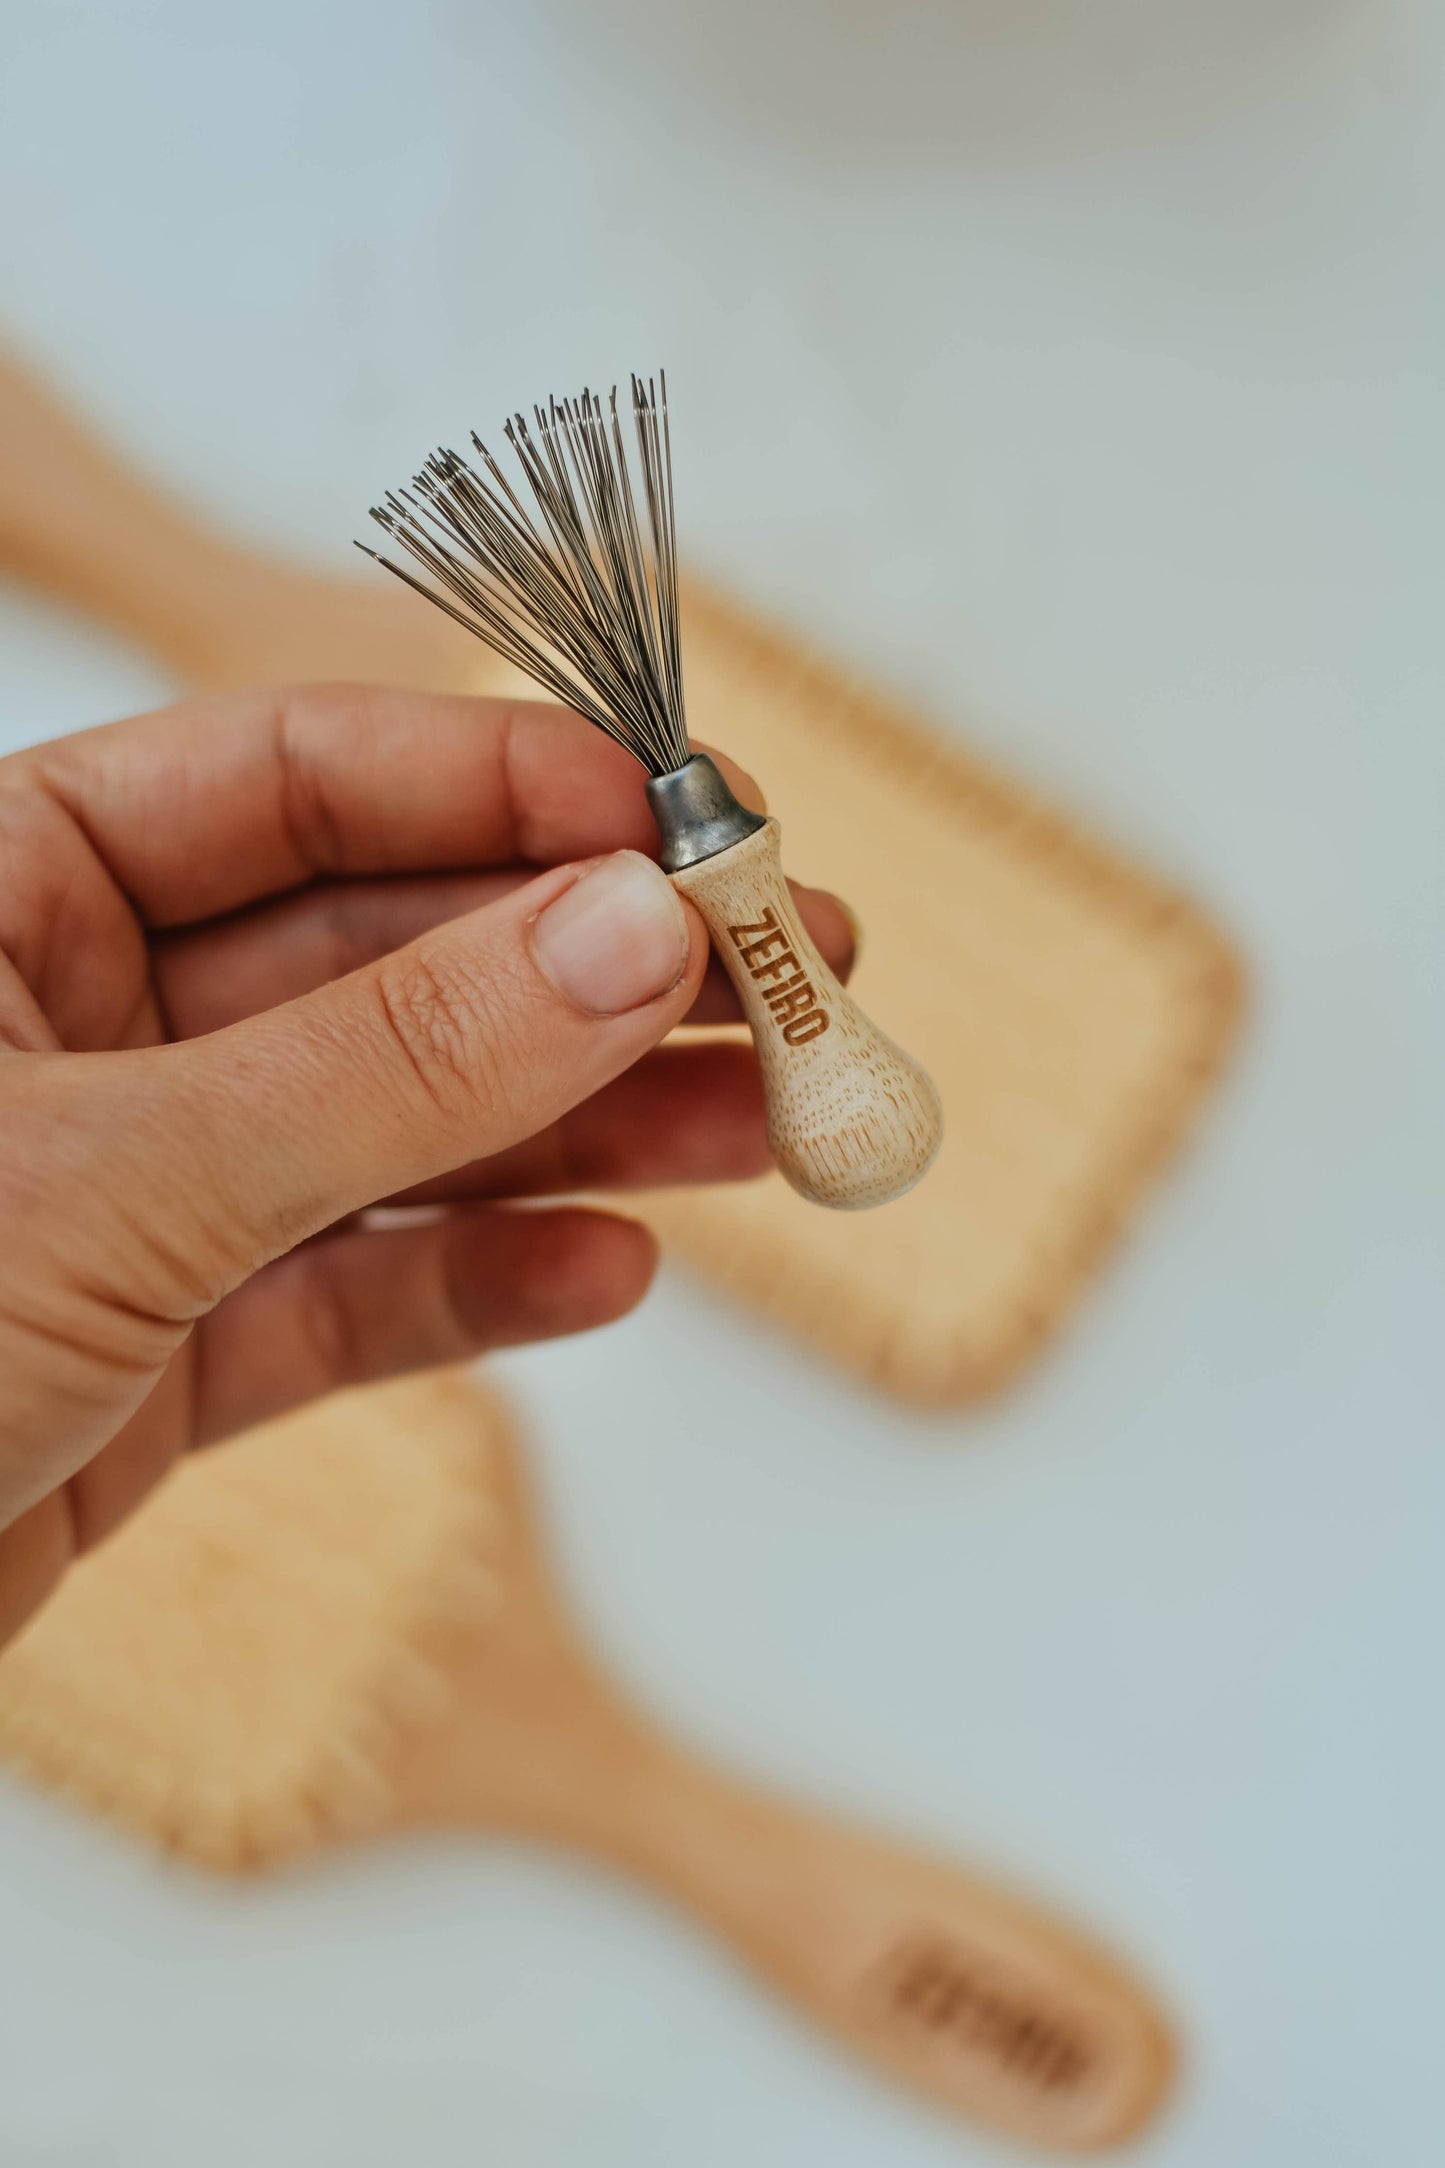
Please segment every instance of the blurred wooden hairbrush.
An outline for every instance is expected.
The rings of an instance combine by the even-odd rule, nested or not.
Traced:
[[[1172,2072],[1170,2032],[1147,1993],[1108,1953],[1035,1906],[943,1861],[771,1797],[701,1762],[633,1709],[580,1644],[552,1583],[505,1416],[491,1396],[461,1377],[439,1377],[343,1394],[182,1465],[141,1513],[85,1562],[0,1659],[0,1753],[163,1846],[220,1869],[258,1868],[356,1836],[443,1826],[518,1831],[599,1855],[677,1898],[843,2044],[943,2106],[1045,2145],[1085,2149],[1123,2139],[1154,2112]]]
[[[935,1087],[921,1067],[874,1026],[824,963],[793,908],[780,864],[778,823],[740,805],[712,759],[690,747],[683,698],[674,508],[666,387],[632,378],[631,401],[640,489],[634,486],[615,388],[607,406],[590,392],[535,408],[533,429],[519,413],[504,428],[531,497],[528,504],[475,433],[480,470],[451,450],[436,451],[408,490],[389,493],[372,517],[429,577],[424,579],[377,551],[366,552],[623,746],[648,772],[647,792],[662,838],[662,865],[703,916],[759,1047],[773,1153],[788,1183],[813,1202],[850,1210],[884,1203],[913,1187],[932,1162],[941,1140],[942,1114]]]

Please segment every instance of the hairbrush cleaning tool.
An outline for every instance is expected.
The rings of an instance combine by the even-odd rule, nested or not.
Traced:
[[[615,389],[607,406],[590,392],[534,409],[535,433],[519,413],[505,427],[534,503],[530,509],[475,433],[482,473],[453,451],[437,451],[409,489],[389,494],[372,515],[436,585],[372,550],[366,552],[622,745],[648,770],[648,796],[662,837],[662,865],[702,914],[753,1031],[762,1067],[771,1147],[788,1182],[812,1201],[850,1210],[886,1202],[913,1186],[929,1166],[941,1142],[942,1110],[928,1074],[872,1024],[834,976],[804,931],[781,871],[778,823],[740,805],[712,759],[691,749],[684,715],[672,474],[665,387],[631,379],[644,519],[640,519]]]
[[[767,1793],[699,1758],[637,1711],[579,1640],[554,1581],[504,1409],[474,1382],[442,1376],[338,1395],[178,1467],[144,1510],[68,1575],[60,1592],[0,1657],[0,1754],[160,1844],[218,1869],[258,1868],[368,1834],[442,1827],[520,1832],[603,1858],[675,1898],[844,2046],[944,2107],[1043,2145],[1084,2149],[1123,2139],[1155,2113],[1172,2074],[1171,2030],[1145,1987],[1092,1938],[961,1866]]]

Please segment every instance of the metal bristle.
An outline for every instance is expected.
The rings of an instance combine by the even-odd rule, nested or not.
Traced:
[[[357,546],[623,745],[655,778],[675,772],[690,759],[682,693],[673,486],[664,374],[657,380],[630,379],[642,516],[615,387],[607,404],[589,391],[533,408],[532,423],[516,413],[504,429],[531,498],[519,492],[479,437],[471,437],[481,470],[452,449],[435,451],[409,490],[391,491],[370,515],[431,579],[427,580],[360,542]]]

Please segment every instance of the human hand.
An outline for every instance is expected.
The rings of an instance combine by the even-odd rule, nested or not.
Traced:
[[[575,1207],[516,1211],[524,1196],[748,1177],[769,1164],[753,1050],[725,1042],[658,1046],[673,1026],[736,1014],[699,918],[643,854],[655,840],[638,768],[591,726],[555,707],[336,687],[195,701],[0,760],[0,1639],[30,1613],[75,1556],[110,1530],[179,1455],[339,1385],[602,1324],[640,1300],[655,1263],[651,1235],[629,1218]],[[799,911],[831,964],[846,971],[853,943],[844,910],[825,894],[798,891]],[[376,1204],[437,1208],[401,1221],[357,1217]]]

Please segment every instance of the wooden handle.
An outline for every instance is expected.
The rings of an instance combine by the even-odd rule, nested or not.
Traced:
[[[1120,1970],[1046,1915],[951,1866],[743,1787],[662,1747],[671,1767],[651,1785],[652,1870],[813,2018],[888,2071],[944,2104],[1035,2142],[1074,2149],[1114,2143],[1136,2130],[1159,2102],[1173,2062],[1169,2032],[1149,1999]]]
[[[677,1899],[841,2042],[943,2106],[1045,2144],[1076,2149],[1118,2141],[1142,2124],[1163,2095],[1173,2063],[1169,2029],[1145,1991],[1108,1955],[1042,1910],[957,1867],[763,1792],[702,1762],[635,1709],[577,1643],[545,1569],[517,1456],[498,1447],[492,1465],[506,1601],[485,1621],[453,1623],[426,1652],[447,1684],[446,1715],[407,1728],[388,1761],[392,1827],[508,1830],[595,1854]],[[465,1388],[449,1419],[466,1423]]]
[[[133,472],[12,357],[0,350],[0,564],[26,581],[60,594],[191,674],[197,655],[245,568],[246,560],[146,479]]]
[[[735,988],[758,1047],[767,1104],[769,1140],[784,1176],[801,1195],[833,1208],[860,1209],[883,1203],[910,1189],[928,1168],[941,1143],[942,1113],[935,1087],[920,1066],[877,1029],[837,980],[807,935],[795,910],[780,867],[778,822],[770,818],[760,830],[716,855],[673,874],[673,882],[699,909]]]
[[[1043,2145],[1077,2151],[1117,2143],[1136,2131],[1161,2103],[1175,2058],[1169,2027],[1146,1992],[1111,1958],[1040,1909],[944,1862],[753,1789],[693,1758],[609,1696],[565,1686],[565,1717],[533,1732],[534,1751],[499,1757],[490,1738],[473,1750],[454,1736],[440,1782],[426,1777],[403,1820],[509,1826],[598,1854],[679,1900],[813,2020],[892,2077],[953,2111]]]
[[[435,612],[422,612],[400,588],[394,596],[373,582],[294,567],[226,538],[121,460],[19,363],[0,350],[0,567],[63,597],[151,651],[188,683],[215,687],[331,678],[454,689],[478,682],[476,642]]]

